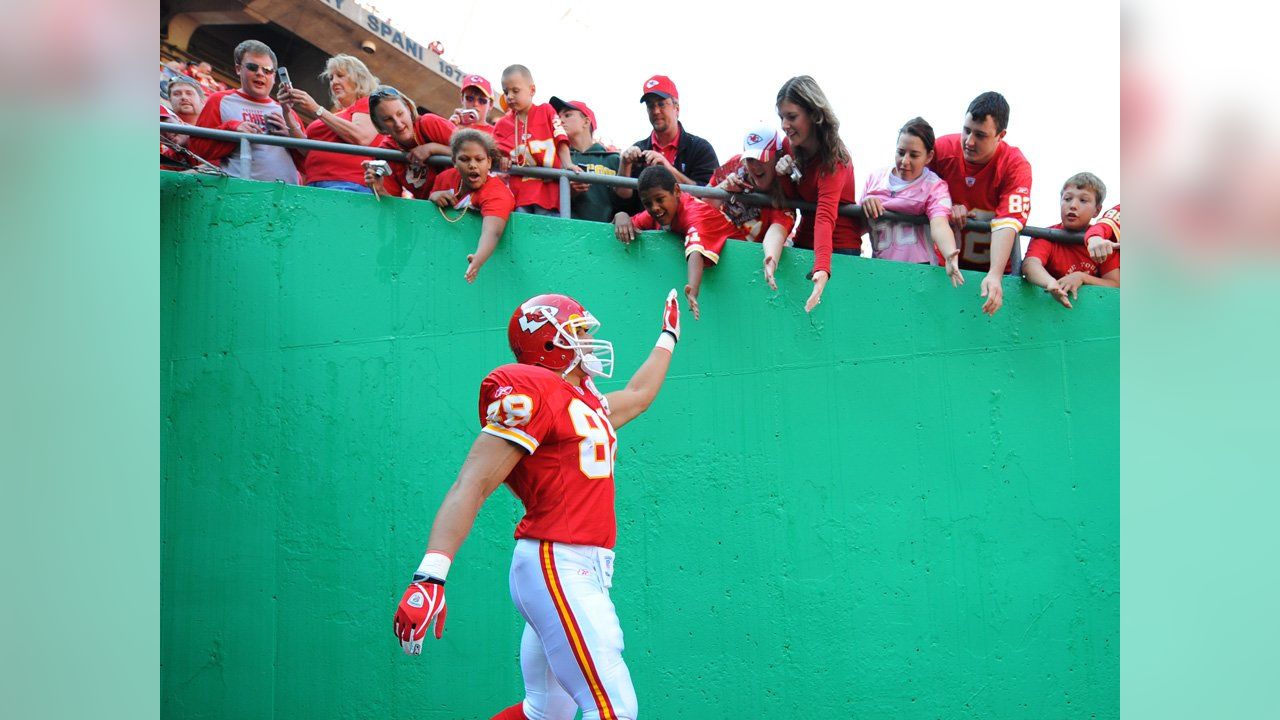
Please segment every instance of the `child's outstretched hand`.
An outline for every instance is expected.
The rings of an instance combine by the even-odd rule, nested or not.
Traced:
[[[694,317],[695,321],[700,319],[700,310],[697,299],[697,294],[693,290],[692,286],[687,284],[684,289],[685,295],[691,311]]]
[[[468,254],[467,256],[468,266],[464,275],[465,280],[469,283],[473,283],[477,276],[482,263],[476,262],[474,254]]]
[[[614,221],[615,231],[616,238],[625,244],[629,244],[636,238],[636,230],[629,215],[624,212],[620,212],[616,214]]]

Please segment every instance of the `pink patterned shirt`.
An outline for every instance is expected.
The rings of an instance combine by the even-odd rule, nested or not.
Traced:
[[[886,210],[909,215],[925,215],[930,218],[949,216],[952,204],[947,183],[926,167],[919,178],[903,187],[893,189],[890,180],[893,167],[873,171],[866,183],[863,198],[878,197]],[[874,257],[903,262],[939,264],[927,226],[887,222],[882,219],[874,224],[871,229]]]

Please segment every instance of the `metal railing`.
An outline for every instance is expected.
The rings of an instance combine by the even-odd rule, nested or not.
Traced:
[[[215,129],[161,122],[160,131],[236,143],[240,146],[243,177],[248,177],[253,143],[297,149],[316,150],[401,162],[407,162],[407,155],[401,151],[340,143],[332,143],[275,135],[242,133]],[[633,178],[547,168],[513,167],[508,171],[510,175],[559,181],[561,217],[569,218],[571,181],[635,189],[638,182]],[[764,193],[731,193],[717,188],[681,184],[680,189],[697,197],[727,201],[731,198],[741,203],[757,206],[770,206],[774,200]],[[1018,234],[1033,238],[1041,238],[1064,244],[1084,244],[1083,233],[1027,226]],[[883,217],[889,221],[921,225],[930,223],[927,217],[885,211]],[[864,218],[860,205],[853,204],[841,205],[838,212],[841,216]],[[991,225],[988,221],[968,220],[964,229],[990,233]],[[788,200],[783,205],[807,212],[816,211],[816,203]],[[428,163],[439,168],[453,165],[449,156],[438,155],[429,157]],[[1013,258],[1021,257],[1020,248],[1015,247]]]

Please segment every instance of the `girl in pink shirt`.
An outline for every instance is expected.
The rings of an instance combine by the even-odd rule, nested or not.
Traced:
[[[874,257],[895,261],[936,265],[939,261],[933,245],[945,260],[946,271],[954,287],[965,283],[956,263],[959,254],[949,222],[952,204],[947,183],[926,166],[934,157],[934,131],[926,121],[917,116],[902,127],[898,136],[895,166],[874,171],[867,180],[861,206],[869,222]],[[929,218],[928,226],[890,221],[882,217],[885,211],[909,215],[923,215]]]

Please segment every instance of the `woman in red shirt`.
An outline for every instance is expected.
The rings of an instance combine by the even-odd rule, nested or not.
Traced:
[[[305,91],[289,85],[282,85],[277,98],[282,104],[318,117],[303,130],[286,112],[289,134],[295,137],[327,142],[370,145],[379,137],[370,118],[369,98],[380,82],[360,59],[341,53],[330,58],[320,78],[329,84],[332,103],[332,111],[320,105]],[[363,156],[313,150],[300,152],[306,154],[301,169],[307,186],[366,193],[373,193],[364,183]]]
[[[432,192],[428,199],[438,205],[447,220],[454,222],[459,221],[467,209],[476,210],[482,218],[481,231],[476,250],[467,256],[468,265],[464,277],[468,283],[474,282],[479,270],[492,254],[515,207],[515,200],[512,193],[499,177],[490,172],[500,156],[492,135],[473,129],[461,129],[453,134],[450,145],[454,166],[441,172],[435,179]],[[446,206],[464,211],[456,217],[450,217],[443,211]]]
[[[860,255],[863,230],[860,221],[837,215],[839,205],[855,203],[854,173],[850,154],[839,135],[839,122],[824,93],[811,76],[797,76],[787,81],[778,92],[776,102],[783,129],[793,153],[779,160],[777,168],[783,181],[783,188],[787,196],[818,204],[815,212],[804,211],[794,239],[794,246],[814,250],[815,257],[813,269],[810,274],[814,287],[805,307],[807,313],[817,306],[830,275],[832,253]],[[800,179],[793,178],[794,167],[799,169]]]

